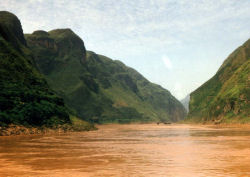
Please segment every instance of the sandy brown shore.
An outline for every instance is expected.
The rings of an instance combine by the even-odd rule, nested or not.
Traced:
[[[75,132],[78,130],[76,130],[70,125],[62,125],[55,127],[47,128],[49,127],[27,127],[19,125],[10,125],[7,127],[0,127],[0,136],[6,136],[29,135],[36,135],[53,134],[58,134],[71,132]]]

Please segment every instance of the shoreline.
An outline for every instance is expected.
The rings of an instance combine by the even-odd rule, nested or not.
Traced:
[[[177,123],[175,124],[184,125],[199,126],[205,126],[213,128],[249,128],[250,130],[250,123],[223,123],[217,124],[208,122],[206,123]]]
[[[19,136],[41,135],[62,134],[74,132],[80,132],[97,130],[97,128],[95,127],[87,127],[89,128],[83,127],[84,128],[75,127],[71,125],[63,124],[65,125],[60,125],[56,127],[27,127],[20,125],[16,125],[12,124],[7,127],[0,127],[0,137]]]

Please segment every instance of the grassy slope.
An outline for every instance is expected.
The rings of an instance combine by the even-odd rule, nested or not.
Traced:
[[[190,111],[188,117],[189,120],[200,122],[215,120],[219,120],[223,122],[250,122],[250,107],[249,103],[250,89],[249,90],[250,83],[249,79],[250,63],[250,39],[240,47],[233,52],[225,61],[214,77],[212,78],[191,94],[191,98],[189,107]]]
[[[0,13],[0,126],[4,126],[12,123],[16,124],[41,126],[42,125],[52,126],[55,124],[60,124],[69,123],[70,121],[67,109],[65,108],[63,100],[54,94],[50,89],[45,80],[35,67],[30,50],[26,46],[26,42],[23,35],[20,22],[16,16],[8,12],[2,11]]]
[[[68,105],[76,111],[79,116],[87,120],[103,123],[104,122],[114,122],[155,121],[161,120],[164,121],[174,121],[183,119],[185,115],[185,111],[182,105],[166,90],[157,85],[150,83],[137,72],[118,61],[114,61],[106,57],[90,52],[85,52],[84,44],[79,37],[74,34],[70,29],[61,29],[48,32],[39,31],[26,35],[28,44],[36,54],[36,61],[40,70],[45,74],[49,84],[57,93],[63,97]],[[62,49],[67,52],[62,53]],[[60,30],[60,35],[58,34]]]

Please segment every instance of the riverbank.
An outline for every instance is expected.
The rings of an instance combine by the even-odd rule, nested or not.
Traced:
[[[27,127],[20,125],[13,125],[13,124],[6,127],[0,127],[0,136],[8,136],[27,135],[37,135],[58,134],[72,132],[77,132],[86,131],[97,130],[97,128],[93,125],[82,127],[75,127],[71,125],[62,125],[55,127]]]
[[[237,124],[233,123],[235,124],[209,124],[206,126],[213,128],[239,128],[250,129],[250,123],[244,124]]]
[[[58,134],[70,132],[77,132],[86,131],[97,130],[97,129],[94,124],[81,120],[75,117],[71,117],[71,120],[72,124],[70,124],[56,125],[52,127],[40,126],[42,127],[27,126],[10,124],[10,125],[4,127],[0,127],[0,136],[8,136],[27,135],[33,135],[54,134]]]
[[[25,135],[43,134],[64,133],[70,131],[71,128],[68,126],[67,125],[58,127],[57,128],[39,127],[27,127],[20,125],[14,125],[12,124],[6,127],[0,127],[0,136],[8,136]]]
[[[203,126],[211,128],[239,128],[250,129],[250,123],[224,123],[216,124],[212,122],[199,123],[189,122],[181,122],[176,124],[180,125],[184,125],[197,126]]]

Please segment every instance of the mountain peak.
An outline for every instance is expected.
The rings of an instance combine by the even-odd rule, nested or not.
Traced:
[[[36,31],[35,31],[31,34],[27,34],[25,35],[28,45],[31,49],[34,48],[38,47],[39,49],[43,51],[47,51],[47,55],[42,58],[36,57],[38,56],[35,57],[36,63],[38,63],[39,68],[43,73],[47,73],[47,74],[55,68],[62,66],[66,66],[68,62],[70,62],[73,60],[79,64],[85,60],[86,58],[86,50],[84,44],[84,43],[80,37],[74,33],[71,29],[67,28],[65,29],[56,29],[48,32],[40,30]]]
[[[7,11],[0,11],[0,34],[5,40],[11,42],[16,48],[19,42],[20,43],[24,45],[26,45],[26,42],[24,37],[22,28],[20,20],[17,17],[17,16]]]
[[[49,35],[49,33],[45,31],[41,30],[36,30],[38,31],[35,31],[31,34],[33,35],[40,36],[44,36],[48,37]]]
[[[70,28],[64,28],[62,29],[55,29],[48,32],[49,33],[51,37],[55,38],[59,39],[57,38],[63,39],[74,40],[79,42],[79,44],[83,43],[83,42],[80,37],[73,32]]]
[[[66,29],[56,29],[48,32],[51,38],[53,38],[58,47],[58,49],[60,52],[60,56],[66,55],[72,52],[74,53],[82,59],[82,58],[85,59],[86,51],[83,40],[69,28],[64,28]]]

